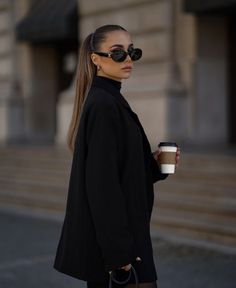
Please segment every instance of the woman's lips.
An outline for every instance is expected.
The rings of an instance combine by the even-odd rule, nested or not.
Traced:
[[[127,71],[131,71],[132,70],[132,66],[126,66],[122,68],[122,70]]]

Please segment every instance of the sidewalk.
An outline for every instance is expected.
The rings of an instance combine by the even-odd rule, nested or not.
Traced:
[[[0,288],[43,288],[86,288],[85,282],[74,279],[58,272],[52,268],[56,248],[59,237],[61,226],[61,222],[20,215],[21,214],[0,211],[0,225],[1,229],[0,246]],[[157,238],[153,243],[154,254],[159,277],[159,288],[236,288],[236,256],[188,246],[174,244]]]

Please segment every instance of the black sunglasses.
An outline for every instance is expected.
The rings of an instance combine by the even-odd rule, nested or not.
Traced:
[[[113,51],[107,53],[103,52],[92,52],[100,56],[108,57],[112,58],[115,62],[123,62],[127,57],[129,55],[132,61],[136,61],[140,59],[142,56],[142,50],[138,48],[129,48],[127,52],[121,49],[117,49]]]

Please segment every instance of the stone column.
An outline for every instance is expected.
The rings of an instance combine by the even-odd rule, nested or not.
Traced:
[[[228,140],[228,119],[227,110],[228,102],[227,92],[228,86],[228,70],[227,63],[228,59],[227,34],[227,20],[226,16],[206,15],[197,18],[197,60],[195,68],[195,118],[195,138],[199,143],[210,144],[226,144]]]
[[[188,30],[192,26],[192,32],[187,34],[187,37],[181,39],[184,44],[179,46],[182,48],[183,54],[187,52],[189,60],[189,69],[186,64],[184,70],[189,73],[183,73],[187,86],[189,97],[188,105],[190,129],[190,139],[191,143],[216,146],[220,144],[226,144],[228,140],[228,117],[227,113],[228,101],[228,45],[227,16],[221,12],[223,15],[212,13],[191,16],[191,14],[185,14],[184,18],[192,19],[192,25],[182,24],[182,30]],[[187,46],[191,49],[186,50]]]
[[[180,144],[188,139],[190,130],[187,100],[188,102],[187,83],[183,76],[184,72],[188,66],[189,46],[191,39],[188,35],[193,32],[191,20],[184,15],[182,11],[182,1],[178,0],[170,0],[170,7],[171,19],[170,28],[170,56],[169,58],[170,64],[169,76],[166,89],[166,94],[168,103],[167,108],[167,139],[176,142]],[[184,50],[185,53],[181,52]],[[187,31],[185,27],[187,27]]]
[[[59,98],[59,100],[57,106],[57,125],[56,144],[59,146],[65,146],[66,144],[67,138],[67,134],[72,115],[73,109],[74,100],[76,91],[75,86],[76,78],[75,80],[75,76],[69,89],[60,93]]]
[[[72,81],[70,86],[67,90],[63,91],[59,94],[57,106],[56,108],[57,112],[57,130],[55,139],[55,143],[59,146],[66,146],[67,136],[68,131],[70,122],[71,120],[73,109],[74,100],[76,91],[76,73],[75,73],[73,81]],[[69,64],[73,67],[76,67],[77,65],[76,61],[76,57],[71,57],[70,59],[71,63]],[[78,1],[78,15],[80,12],[80,1]],[[77,30],[80,31],[80,28]],[[79,36],[78,34],[78,38],[79,40]]]
[[[54,140],[56,128],[56,99],[58,91],[58,61],[54,46],[35,44],[28,42],[21,41],[17,43],[18,78],[24,102],[24,123],[25,141],[30,144],[42,144],[54,143]],[[31,0],[17,0],[18,22],[28,11]]]
[[[55,51],[55,49],[44,45],[30,45],[29,50],[31,55],[30,60],[32,66],[30,70],[30,74],[28,79],[26,79],[26,84],[28,81],[28,92],[25,96],[25,118],[26,134],[28,142],[37,144],[44,143],[53,143],[54,141],[56,125],[56,96],[58,92],[58,69],[57,65],[58,63]]]
[[[23,140],[24,136],[23,113],[23,102],[20,84],[17,75],[17,50],[14,31],[15,25],[17,19],[16,16],[15,1],[0,0],[0,5],[0,74],[0,143],[5,144],[11,142],[18,142]]]

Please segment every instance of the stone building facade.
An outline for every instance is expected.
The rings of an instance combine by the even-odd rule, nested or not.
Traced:
[[[123,93],[139,117],[153,146],[164,140],[176,141],[181,144],[216,145],[236,143],[235,102],[234,98],[236,69],[234,20],[236,1],[216,1],[174,0],[99,0],[77,0],[77,7],[72,9],[77,12],[78,20],[69,21],[78,27],[77,40],[80,44],[87,34],[93,32],[98,26],[106,24],[119,24],[127,29],[131,34],[134,45],[143,49],[143,58],[139,63],[135,63],[135,69],[131,78],[123,83]],[[46,38],[41,33],[35,40],[22,21],[32,18],[32,9],[37,1],[31,0],[0,0],[0,142],[51,143],[65,144],[67,130],[71,115],[75,90],[73,77],[66,74],[66,68],[72,73],[77,60],[75,55],[76,45],[69,42],[68,35],[60,36],[61,42]],[[42,0],[40,9],[54,3],[57,7],[62,0]],[[60,84],[66,76],[68,78],[67,85]],[[64,50],[65,43],[70,43],[70,50]],[[66,0],[65,8],[72,0]],[[45,13],[53,19],[57,16]]]

